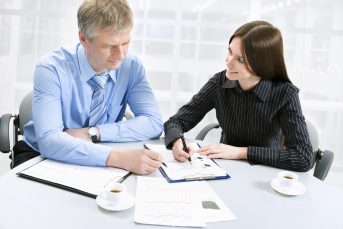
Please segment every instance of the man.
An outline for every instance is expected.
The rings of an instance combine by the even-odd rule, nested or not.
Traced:
[[[143,140],[159,137],[163,129],[163,124],[156,100],[147,81],[142,63],[136,57],[128,52],[133,22],[131,10],[125,0],[87,0],[79,7],[78,14],[79,39],[81,44],[67,48],[63,47],[44,57],[37,64],[34,75],[34,85],[31,120],[24,126],[24,141],[19,142],[14,148],[15,158],[14,162],[15,166],[39,154],[45,157],[64,162],[83,165],[119,167],[140,174],[147,174],[156,170],[162,160],[161,156],[155,152],[147,150],[125,150],[92,143],[101,141],[120,142]],[[122,122],[127,103],[136,117],[128,121]]]

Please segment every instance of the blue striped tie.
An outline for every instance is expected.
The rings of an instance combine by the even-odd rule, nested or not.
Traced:
[[[92,100],[90,108],[90,113],[89,126],[94,126],[98,124],[103,124],[107,121],[107,117],[106,106],[104,102],[105,99],[104,94],[104,88],[109,76],[107,74],[105,75],[97,75],[93,76],[93,79],[92,79],[95,84],[95,88],[93,93]]]

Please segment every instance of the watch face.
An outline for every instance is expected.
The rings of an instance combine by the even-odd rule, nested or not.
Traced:
[[[90,127],[88,130],[88,133],[93,143],[99,142],[98,137],[98,132],[99,132],[98,128],[94,127]]]
[[[98,129],[94,127],[90,127],[92,128],[89,128],[88,132],[90,136],[96,136],[98,132]]]

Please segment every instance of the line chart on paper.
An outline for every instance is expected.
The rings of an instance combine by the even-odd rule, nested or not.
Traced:
[[[156,178],[138,177],[137,186],[135,216],[135,221],[140,223],[161,225],[184,226],[204,226],[205,224],[201,217],[199,210],[201,210],[201,202],[194,193],[195,191],[189,183],[183,183],[169,184],[162,178]]]
[[[145,194],[143,198],[145,212],[143,213],[147,217],[169,218],[171,219],[174,217],[182,218],[183,217],[187,218],[191,218],[192,199],[190,191],[186,189],[171,190],[161,189],[157,187],[154,189],[152,185],[148,188],[142,190]]]

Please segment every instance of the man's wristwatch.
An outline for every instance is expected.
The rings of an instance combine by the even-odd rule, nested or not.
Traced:
[[[99,142],[98,135],[99,133],[99,129],[96,127],[91,127],[88,129],[88,133],[93,143]]]

